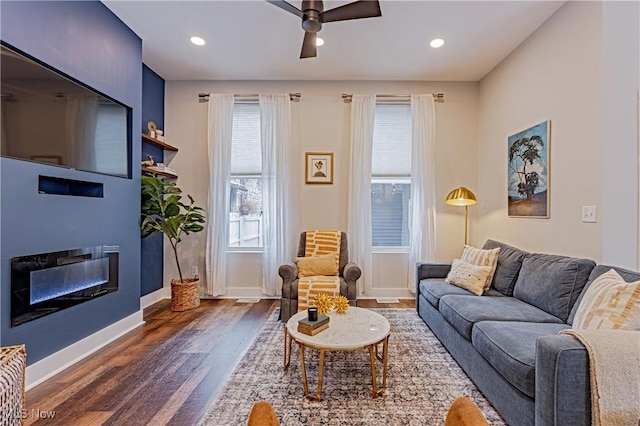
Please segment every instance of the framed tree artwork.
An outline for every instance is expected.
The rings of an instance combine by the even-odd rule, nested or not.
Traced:
[[[305,184],[333,184],[333,153],[307,152],[305,155]]]
[[[549,146],[551,121],[547,120],[508,137],[508,217],[549,218]]]

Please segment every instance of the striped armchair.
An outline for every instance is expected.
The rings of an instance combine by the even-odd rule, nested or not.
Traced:
[[[354,263],[349,261],[347,237],[345,233],[341,231],[339,263],[340,294],[346,297],[349,301],[350,305],[355,306],[357,296],[357,281],[361,275],[361,269]],[[298,270],[297,265],[293,262],[289,262],[279,267],[279,274],[283,281],[282,288],[282,294],[280,310],[280,320],[285,322],[298,311]],[[301,232],[297,257],[305,257],[306,236],[306,232]]]

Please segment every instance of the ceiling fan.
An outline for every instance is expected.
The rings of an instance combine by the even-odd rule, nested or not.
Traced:
[[[300,10],[284,0],[266,0],[270,3],[299,17],[302,18],[302,27],[305,32],[300,58],[317,57],[316,42],[317,34],[321,29],[323,23],[374,17],[378,17],[382,15],[378,0],[365,0],[357,1],[325,11],[322,0],[303,0]]]

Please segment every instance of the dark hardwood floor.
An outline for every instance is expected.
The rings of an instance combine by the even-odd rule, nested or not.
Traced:
[[[145,324],[98,351],[78,364],[66,370],[27,392],[27,424],[44,425],[195,425],[206,410],[210,402],[219,391],[271,313],[279,304],[279,300],[264,299],[254,304],[238,303],[234,300],[202,300],[200,307],[191,311],[179,313],[170,311],[170,300],[162,301],[144,310]],[[414,308],[414,300],[402,300],[397,304],[379,304],[374,300],[358,300],[358,306],[368,308],[382,307]],[[44,416],[55,411],[54,418],[37,418],[37,412]]]

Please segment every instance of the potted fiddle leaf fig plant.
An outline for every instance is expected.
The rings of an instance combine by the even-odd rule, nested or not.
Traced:
[[[199,280],[197,276],[193,278],[184,278],[180,264],[178,252],[178,245],[185,235],[199,232],[203,230],[205,221],[204,210],[196,205],[191,195],[186,195],[189,200],[188,204],[182,202],[182,190],[177,187],[175,182],[163,178],[155,174],[142,174],[141,179],[141,233],[143,238],[155,233],[160,232],[166,235],[172,247],[179,278],[171,280],[172,296],[171,309],[175,311],[183,311],[196,308],[200,304]]]

